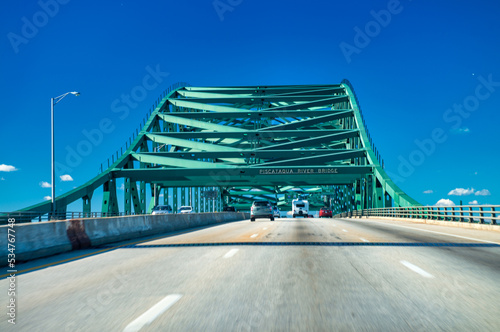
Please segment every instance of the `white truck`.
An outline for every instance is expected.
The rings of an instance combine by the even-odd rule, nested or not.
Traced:
[[[300,216],[307,218],[308,216],[309,207],[309,203],[307,200],[299,199],[294,199],[292,202],[292,212],[293,218]]]

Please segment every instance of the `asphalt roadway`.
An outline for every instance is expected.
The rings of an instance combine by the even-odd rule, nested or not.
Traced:
[[[363,219],[310,219],[246,220],[112,245],[58,255],[17,265],[18,273],[15,280],[16,325],[8,323],[9,279],[4,277],[0,281],[0,295],[3,311],[0,331],[311,331],[500,331],[500,232],[476,230],[406,222]]]

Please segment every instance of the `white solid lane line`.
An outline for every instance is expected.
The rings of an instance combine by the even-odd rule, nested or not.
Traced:
[[[433,278],[435,277],[431,274],[422,269],[421,268],[406,261],[402,260],[401,263],[402,264],[411,270],[427,278]]]
[[[265,227],[264,226],[263,230],[267,230],[269,228]]]
[[[223,257],[225,258],[229,258],[235,255],[239,250],[240,249],[231,249],[230,251],[226,253]]]
[[[363,238],[359,238],[364,242],[371,242],[368,240]]]
[[[432,233],[444,235],[470,240],[488,243],[495,244],[500,244],[499,242],[496,242],[478,239],[467,237],[456,235],[446,233],[442,232],[428,230],[417,228],[399,225],[391,224],[384,223],[384,224],[398,227],[411,229],[414,230],[419,230],[419,231]]]
[[[347,230],[344,229],[341,231],[345,232],[349,232]]]
[[[249,237],[254,238],[258,236],[260,234],[254,234]]]
[[[128,325],[122,332],[134,332],[138,331],[147,325],[151,324],[154,320],[168,309],[180,299],[182,295],[177,294],[173,294],[167,296],[144,313]]]

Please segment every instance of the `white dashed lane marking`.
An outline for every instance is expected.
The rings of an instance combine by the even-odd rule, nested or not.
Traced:
[[[122,332],[135,332],[141,330],[145,326],[151,324],[156,318],[162,314],[180,299],[182,295],[177,294],[173,294],[167,296],[144,313],[128,325]]]
[[[231,249],[230,251],[226,253],[223,257],[225,258],[229,258],[235,255],[239,250],[240,249]]]
[[[419,267],[404,260],[401,261],[401,265],[402,264],[411,270],[419,274],[424,277],[429,278],[434,278],[434,276]]]

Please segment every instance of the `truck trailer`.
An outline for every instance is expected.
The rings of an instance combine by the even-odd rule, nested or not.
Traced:
[[[308,217],[309,207],[309,203],[307,200],[299,199],[294,199],[292,202],[292,212],[293,218],[298,217],[303,217],[307,218]]]

